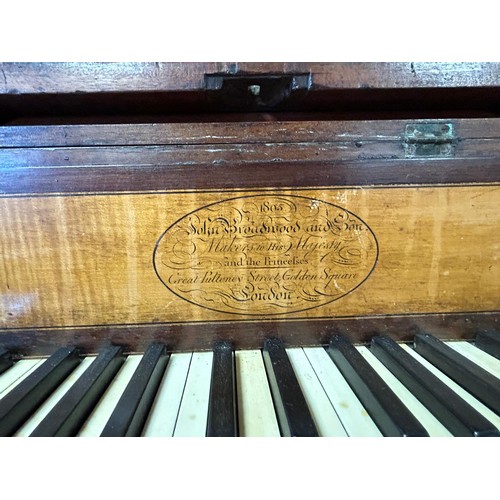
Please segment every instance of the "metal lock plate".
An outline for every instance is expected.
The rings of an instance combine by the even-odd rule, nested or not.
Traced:
[[[295,74],[263,75],[241,74],[236,75],[218,74],[205,75],[205,88],[207,92],[207,98],[210,103],[217,105],[221,108],[231,110],[260,111],[279,109],[304,97],[312,86],[312,78],[310,74]]]

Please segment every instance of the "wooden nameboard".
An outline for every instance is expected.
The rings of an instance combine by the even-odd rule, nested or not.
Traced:
[[[498,303],[500,229],[500,190],[498,186],[336,188],[230,192],[199,192],[65,195],[26,197],[7,197],[0,199],[2,266],[0,272],[1,328],[62,327],[105,325],[219,321],[230,320],[350,317],[386,314],[444,313],[494,310]]]

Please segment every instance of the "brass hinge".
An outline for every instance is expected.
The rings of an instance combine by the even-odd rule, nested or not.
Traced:
[[[455,135],[453,124],[449,123],[437,122],[439,123],[411,123],[406,125],[405,129],[403,146],[405,151],[405,156],[409,158],[418,157],[449,157],[453,156],[457,138]]]

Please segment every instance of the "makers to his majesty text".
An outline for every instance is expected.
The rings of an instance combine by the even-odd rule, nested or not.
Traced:
[[[200,208],[181,218],[165,231],[157,243],[154,254],[154,264],[158,276],[165,286],[178,296],[197,305],[222,312],[247,315],[266,315],[285,314],[318,307],[343,297],[361,284],[370,274],[376,263],[378,252],[376,237],[366,223],[349,211],[321,200],[293,195],[276,195],[264,194],[230,199]]]

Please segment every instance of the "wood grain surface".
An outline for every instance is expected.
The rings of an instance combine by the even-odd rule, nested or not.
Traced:
[[[50,125],[4,126],[0,127],[0,147],[5,148],[51,148],[84,146],[96,148],[100,146],[134,146],[145,145],[149,146],[174,145],[269,144],[337,143],[352,144],[360,140],[362,144],[374,142],[387,146],[391,143],[401,143],[404,139],[405,128],[410,120],[371,120],[343,121],[309,120],[291,121],[276,119],[271,115],[266,115],[269,121],[261,121],[258,114],[244,116],[249,119],[237,122],[185,123],[128,123],[73,125],[68,124]],[[462,141],[497,139],[500,135],[500,118],[479,119],[456,119],[452,120],[456,135]],[[446,119],[413,120],[409,123],[449,122]]]
[[[206,62],[197,63],[133,62],[127,63],[1,63],[0,93],[22,94],[39,93],[112,92],[128,91],[195,90],[204,89],[204,75],[209,74],[281,74],[312,73],[313,84],[319,88],[375,88],[462,87],[499,85],[499,64],[490,62],[444,62],[438,63],[424,62],[350,63],[346,62],[334,63],[292,63]]]
[[[236,320],[231,315],[201,307],[175,295],[158,278],[153,267],[153,251],[163,233],[180,219],[193,211],[221,200],[220,193],[159,193],[107,195],[19,197],[7,197],[0,200],[2,263],[0,270],[1,328],[63,327]],[[435,313],[453,313],[498,310],[498,286],[500,275],[498,257],[500,245],[499,186],[465,186],[461,187],[435,187],[297,190],[279,191],[281,195],[297,194],[345,208],[364,221],[374,234],[380,248],[374,271],[359,288],[336,301],[305,311],[286,314],[287,319]],[[325,271],[317,262],[308,272],[319,274]],[[252,319],[244,314],[240,319]],[[244,194],[263,194],[257,191]]]

